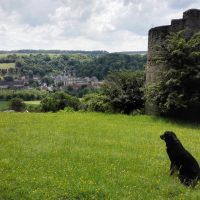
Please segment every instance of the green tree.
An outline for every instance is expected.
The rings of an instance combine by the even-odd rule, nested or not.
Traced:
[[[112,108],[110,103],[108,97],[102,94],[96,93],[89,93],[91,94],[87,94],[83,97],[82,102],[84,110],[90,111],[101,112],[112,112]]]
[[[103,87],[103,93],[106,95],[110,102],[113,108],[116,112],[120,112],[122,113],[129,114],[134,110],[143,108],[144,104],[143,94],[144,80],[144,72],[140,71],[135,72],[131,71],[122,71],[120,72],[114,72],[109,75]]]

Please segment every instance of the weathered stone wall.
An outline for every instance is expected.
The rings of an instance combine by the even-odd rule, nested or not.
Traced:
[[[156,27],[149,30],[148,37],[148,54],[147,58],[146,77],[146,86],[148,87],[149,85],[156,84],[162,77],[162,73],[165,69],[165,64],[161,63],[157,63],[156,61],[160,54],[162,50],[162,46],[165,40],[167,35],[171,32],[177,32],[183,30],[185,30],[185,37],[189,37],[196,32],[200,32],[200,10],[198,9],[192,9],[185,11],[183,14],[183,18],[181,19],[174,19],[171,21],[171,25]],[[148,114],[159,114],[158,112],[157,105],[153,105],[150,100],[150,99],[147,98],[145,107],[147,115]]]

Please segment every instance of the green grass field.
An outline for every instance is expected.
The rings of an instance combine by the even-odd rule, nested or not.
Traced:
[[[8,107],[8,101],[4,101],[0,100],[0,111],[2,111],[8,109],[9,105]]]
[[[5,200],[9,199],[16,200],[35,200],[48,199],[73,200],[92,199],[97,200],[101,199],[124,200],[128,199],[133,200],[161,200],[165,199],[174,200],[196,200],[200,199],[200,183],[195,189],[187,188],[180,184],[176,177],[169,177],[169,161],[165,149],[165,143],[158,137],[166,130],[173,130],[177,135],[188,150],[200,161],[200,147],[199,143],[200,137],[199,125],[181,124],[147,116],[136,116],[114,115],[91,113],[50,113],[46,114],[20,113],[0,113],[0,199]]]
[[[15,63],[0,63],[0,69],[4,69],[15,68]]]
[[[40,101],[25,101],[25,104],[30,105],[39,105],[40,103]]]

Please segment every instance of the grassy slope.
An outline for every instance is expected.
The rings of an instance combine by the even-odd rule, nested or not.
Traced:
[[[200,199],[200,184],[194,189],[184,188],[175,177],[169,177],[169,161],[165,149],[164,143],[160,140],[159,135],[165,130],[171,130],[175,131],[187,149],[200,161],[199,132],[199,126],[175,124],[158,119],[145,116],[140,116],[132,117],[120,115],[110,115],[91,113],[47,114],[13,113],[0,113],[0,199],[18,199],[22,200],[33,199],[71,199],[137,199],[150,199],[154,200],[159,199]]]

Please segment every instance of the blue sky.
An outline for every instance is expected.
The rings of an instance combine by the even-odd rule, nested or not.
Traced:
[[[147,35],[149,29],[156,26],[170,24],[170,20],[176,18],[181,18],[184,11],[190,8],[200,8],[200,0],[0,0],[0,50],[27,49],[59,49],[72,50],[106,50],[111,52],[116,51],[126,51],[147,50]]]

